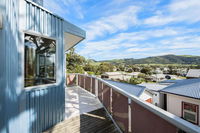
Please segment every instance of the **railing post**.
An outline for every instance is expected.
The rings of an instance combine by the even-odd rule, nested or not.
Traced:
[[[98,81],[95,77],[95,94],[98,99]]]
[[[78,87],[78,82],[79,82],[78,78],[78,74],[75,74],[76,78],[75,76],[76,80],[76,84]]]

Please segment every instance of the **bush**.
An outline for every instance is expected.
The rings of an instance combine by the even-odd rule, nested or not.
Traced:
[[[144,82],[146,81],[142,78],[131,78],[129,82],[131,84],[142,84],[140,83]]]

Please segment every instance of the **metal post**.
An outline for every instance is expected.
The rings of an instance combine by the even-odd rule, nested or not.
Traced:
[[[3,16],[0,12],[0,29],[3,29]]]

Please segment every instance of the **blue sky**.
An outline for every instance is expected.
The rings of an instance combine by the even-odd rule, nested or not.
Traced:
[[[142,58],[152,56],[171,54],[182,55],[200,55],[200,0],[45,0],[44,5],[53,12],[84,29],[87,33],[87,39],[76,46],[76,52],[79,54],[91,59],[102,60],[124,58]]]

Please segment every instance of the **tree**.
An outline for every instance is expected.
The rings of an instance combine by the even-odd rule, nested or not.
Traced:
[[[151,75],[152,73],[152,69],[149,67],[144,67],[141,69],[141,73],[148,74],[146,75]]]
[[[70,49],[68,53],[66,55],[66,67],[68,72],[73,73],[84,73],[84,71],[83,67],[85,63],[86,59],[85,61],[85,58],[75,53],[75,51],[73,47],[72,49]]]
[[[106,72],[112,72],[114,68],[114,66],[112,64],[108,63],[102,63],[98,66],[97,70],[97,74],[102,74]]]
[[[134,78],[132,77],[129,81],[130,84],[142,84],[140,83],[144,82],[146,81],[142,78]]]

